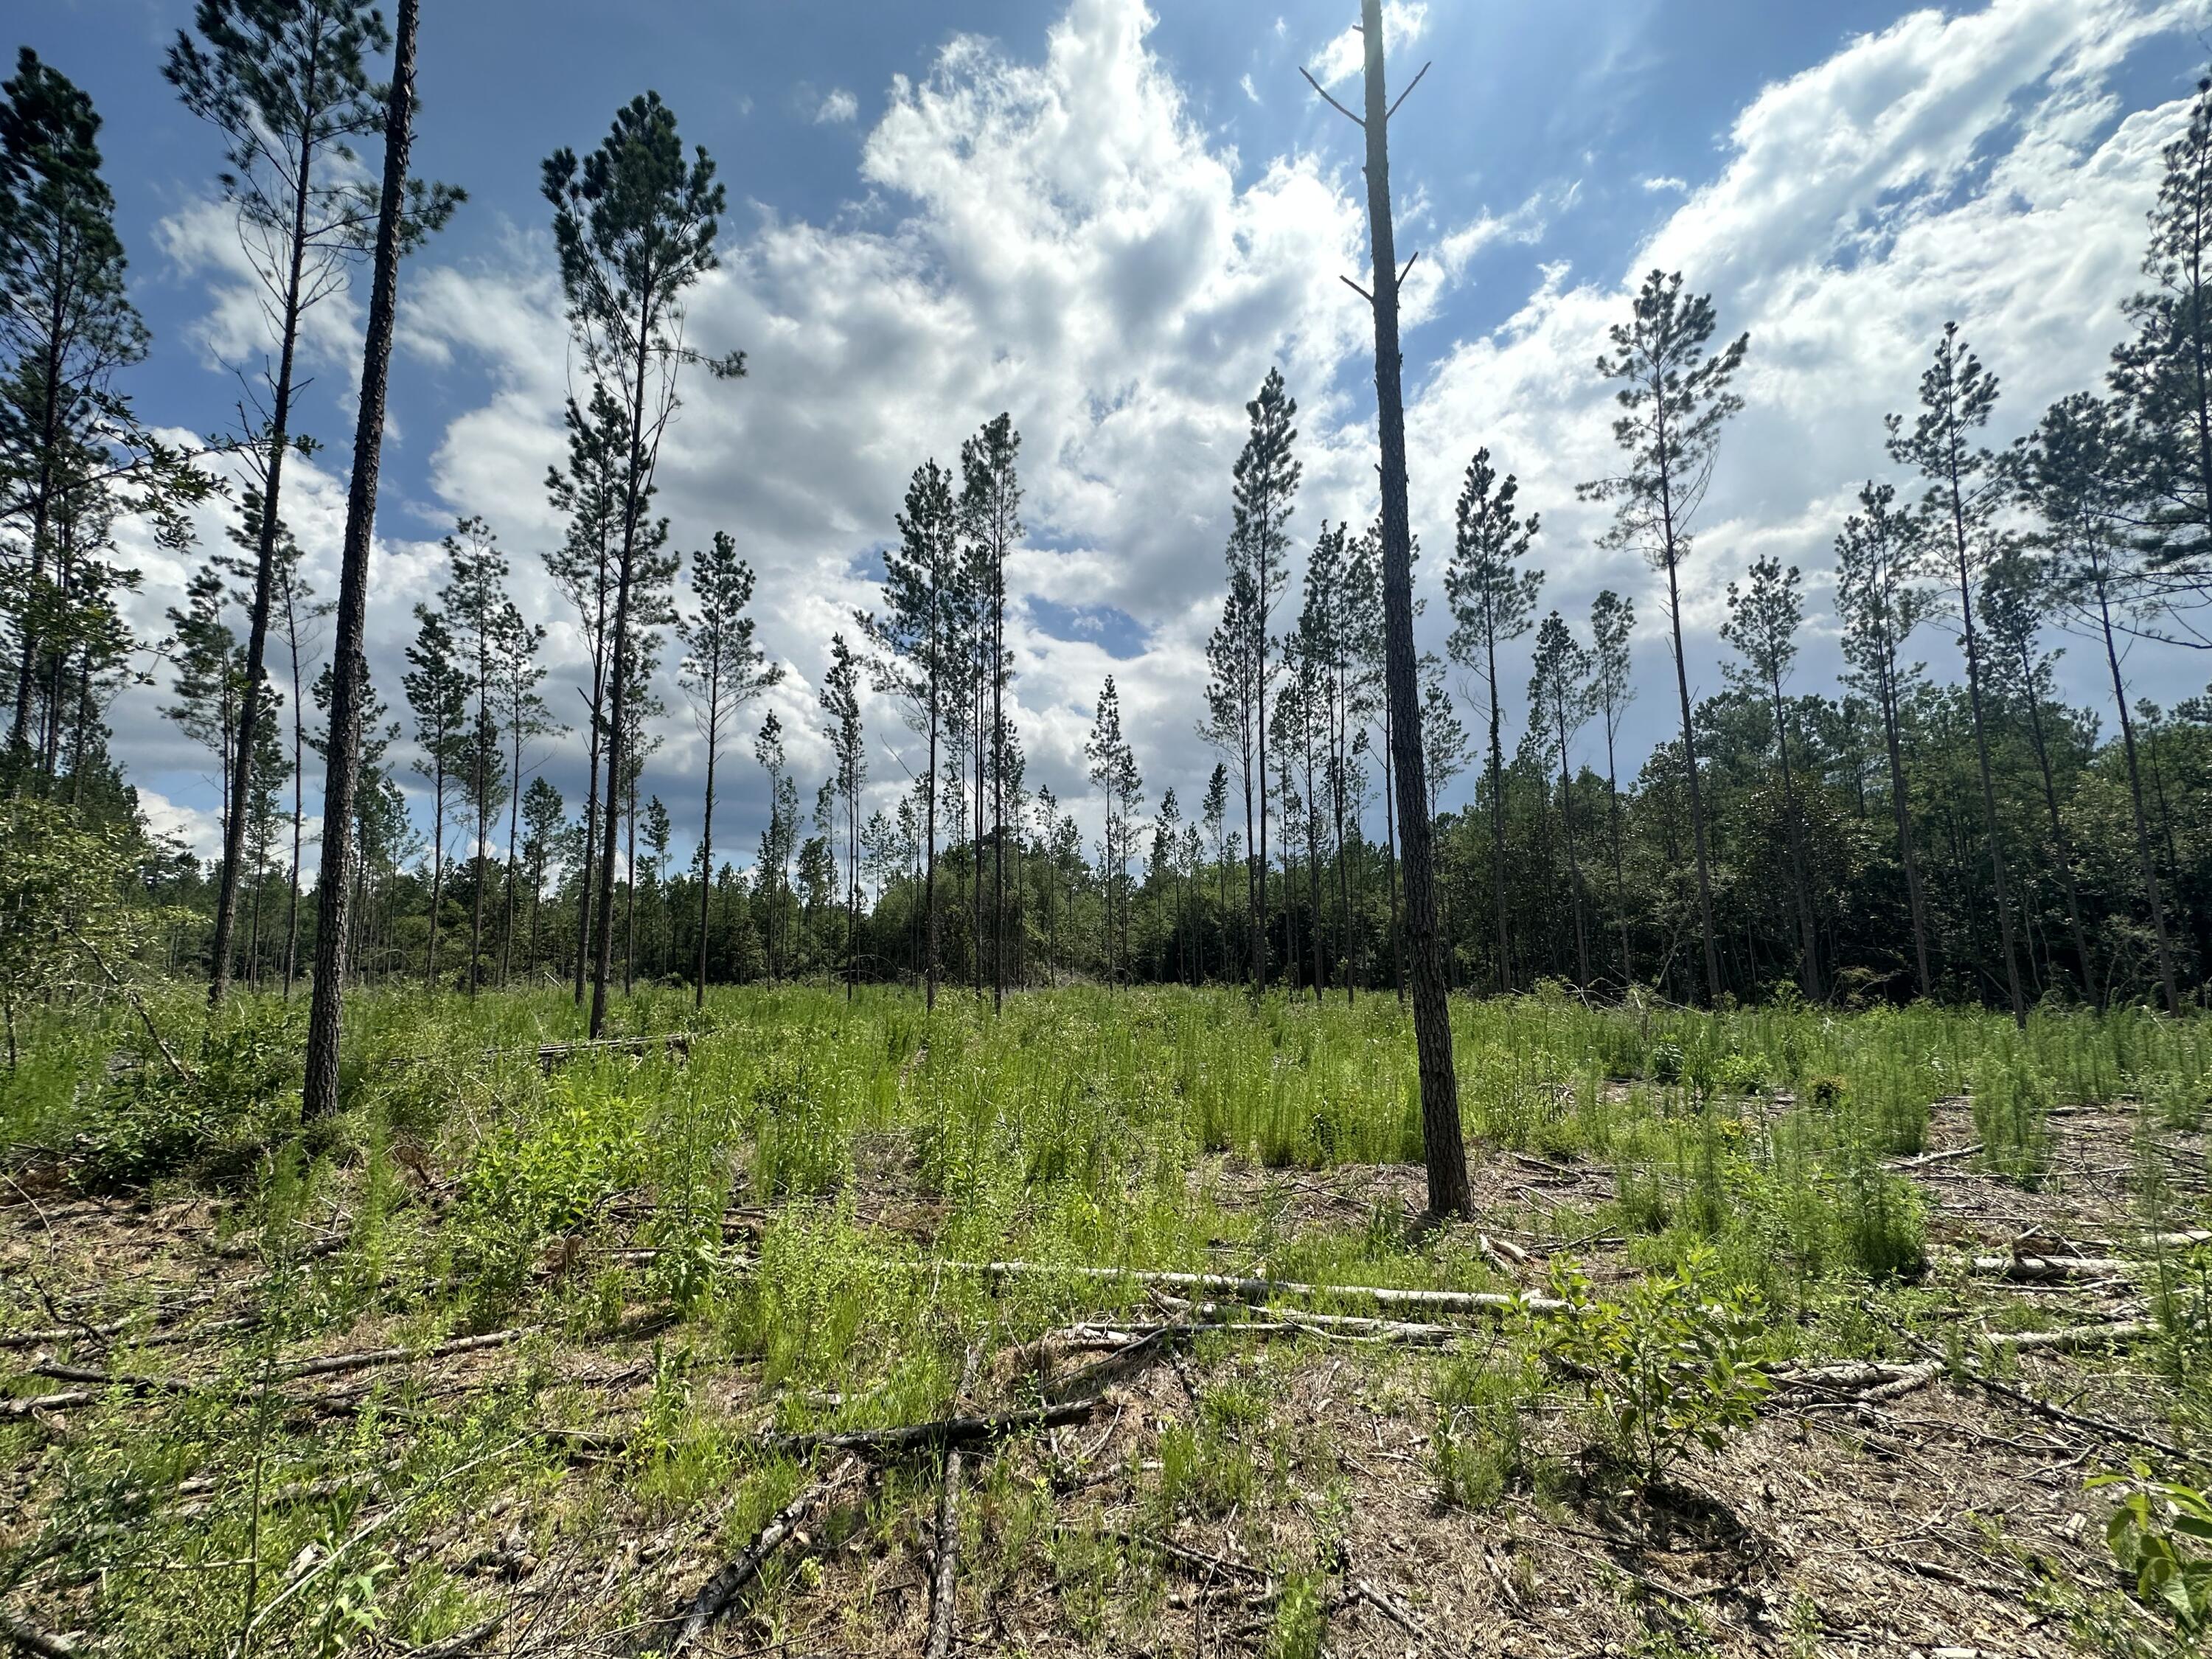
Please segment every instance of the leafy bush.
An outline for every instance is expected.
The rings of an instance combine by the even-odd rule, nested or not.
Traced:
[[[191,1073],[185,1077],[150,1065],[117,1075],[91,1097],[71,1147],[71,1161],[80,1182],[94,1189],[137,1187],[189,1171],[221,1180],[234,1179],[252,1165],[259,1151],[292,1128],[298,1114],[300,1014],[279,1004],[242,1000],[210,1033]]]
[[[2132,1578],[2140,1598],[2166,1611],[2184,1632],[2196,1634],[2212,1626],[2212,1559],[2185,1547],[2212,1544],[2212,1499],[2201,1491],[2181,1484],[2154,1480],[2147,1466],[2136,1462],[2128,1474],[2107,1474],[2091,1478],[2088,1488],[2127,1487],[2107,1524],[2106,1540],[2118,1565]]]
[[[1540,1350],[1547,1364],[1577,1378],[1606,1426],[1620,1459],[1644,1485],[1656,1484],[1692,1444],[1717,1451],[1729,1433],[1750,1425],[1770,1385],[1765,1375],[1747,1364],[1749,1338],[1760,1322],[1761,1305],[1756,1297],[1736,1289],[1716,1292],[1708,1282],[1711,1253],[1698,1248],[1689,1252],[1677,1272],[1652,1272],[1627,1287],[1619,1302],[1600,1299],[1580,1269],[1569,1263],[1554,1267],[1553,1288],[1566,1307],[1545,1317]]]

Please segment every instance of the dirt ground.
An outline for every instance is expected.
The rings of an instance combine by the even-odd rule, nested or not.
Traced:
[[[1294,1342],[1212,1339],[1146,1355],[1071,1420],[970,1450],[967,1548],[957,1604],[957,1653],[1265,1653],[1289,1590],[1280,1564],[1309,1562],[1328,1655],[2057,1655],[2080,1650],[2041,1590],[2047,1577],[2100,1593],[2118,1588],[2101,1535],[2106,1504],[2084,1478],[2127,1460],[2126,1430],[2164,1440],[2155,1358],[2141,1351],[2019,1352],[1997,1373],[2004,1387],[2058,1408],[2063,1420],[1945,1374],[1877,1401],[1853,1388],[1783,1381],[1753,1426],[1640,1494],[1583,1455],[1571,1389],[1539,1405],[1529,1432],[1553,1475],[1483,1510],[1442,1505],[1432,1469],[1434,1353],[1309,1333]],[[712,1500],[676,1518],[630,1494],[617,1443],[653,1389],[653,1322],[641,1316],[587,1342],[532,1336],[410,1358],[409,1407],[430,1412],[506,1379],[519,1364],[552,1368],[563,1423],[588,1425],[561,1482],[407,1541],[402,1551],[496,1597],[495,1625],[423,1653],[634,1653],[669,1632],[623,1609],[680,1611],[729,1554]],[[33,1170],[0,1185],[0,1360],[14,1380],[16,1449],[0,1474],[0,1523],[20,1538],[50,1494],[49,1449],[125,1401],[39,1364],[106,1365],[108,1310],[154,1310],[129,1352],[133,1367],[192,1377],[250,1305],[257,1266],[244,1246],[223,1243],[221,1201],[94,1202],[43,1185]],[[1932,1274],[1961,1332],[2066,1329],[2143,1315],[2133,1274],[2017,1284],[1963,1271],[1974,1255],[2100,1257],[2141,1250],[2142,1153],[2131,1108],[2057,1115],[2051,1176],[2033,1191],[1976,1170],[1966,1103],[1939,1104],[1923,1155],[1902,1167],[1928,1194]],[[800,1524],[771,1574],[773,1590],[710,1630],[693,1650],[732,1655],[919,1653],[932,1605],[936,1458],[868,1463]],[[1630,1273],[1626,1245],[1592,1219],[1612,1190],[1604,1169],[1492,1152],[1475,1172],[1480,1230],[1528,1289],[1541,1288],[1547,1254],[1571,1253],[1601,1280]],[[1418,1207],[1423,1177],[1413,1165],[1270,1171],[1218,1160],[1200,1174],[1218,1203],[1268,1206],[1283,1228],[1344,1231],[1377,1209]],[[1161,1521],[1153,1498],[1165,1440],[1229,1384],[1264,1399],[1264,1421],[1230,1426],[1264,1476],[1228,1512]],[[926,1239],[941,1217],[905,1188],[904,1163],[889,1145],[862,1158],[859,1210],[870,1223]],[[701,1377],[694,1407],[749,1431],[773,1416],[756,1366],[733,1365]],[[2160,1136],[2173,1227],[2197,1224],[2206,1186],[2203,1135]],[[344,1412],[379,1374],[369,1365],[301,1379],[291,1396],[302,1420]],[[981,1413],[1035,1397],[1021,1356],[1000,1356],[969,1400]],[[1048,1493],[1049,1534],[1019,1529],[1007,1493]],[[337,1347],[354,1356],[394,1340],[400,1317],[357,1325]],[[32,1598],[15,1615],[64,1632],[82,1608]],[[760,1214],[738,1211],[725,1230],[740,1249]],[[322,1222],[329,1249],[346,1237],[343,1213]],[[541,1277],[578,1268],[556,1254]]]

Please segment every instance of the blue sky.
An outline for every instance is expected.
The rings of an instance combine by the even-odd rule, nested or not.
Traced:
[[[1354,131],[1308,94],[1297,67],[1342,65],[1352,4],[1119,0],[932,4],[432,0],[423,24],[419,170],[466,187],[469,205],[404,274],[371,634],[373,664],[393,702],[410,605],[438,585],[435,539],[459,513],[483,514],[507,548],[525,605],[556,625],[545,657],[557,687],[576,675],[576,641],[536,562],[558,532],[542,495],[567,377],[538,164],[556,145],[595,143],[617,104],[651,86],[715,157],[731,196],[721,270],[693,304],[693,338],[752,354],[747,381],[690,388],[665,453],[662,502],[685,550],[728,528],[761,569],[764,641],[793,671],[776,700],[803,774],[827,759],[809,730],[828,635],[863,605],[908,472],[1006,407],[1024,433],[1030,548],[1017,565],[1018,699],[1035,776],[1076,799],[1091,696],[1115,672],[1148,781],[1194,794],[1212,762],[1193,733],[1244,399],[1276,362],[1301,403],[1307,479],[1298,526],[1372,511],[1367,319],[1335,277],[1364,264]],[[1421,247],[1407,339],[1414,513],[1433,593],[1466,457],[1486,442],[1546,514],[1547,599],[1578,623],[1602,584],[1640,600],[1638,740],[1664,726],[1667,662],[1648,572],[1593,547],[1601,521],[1571,488],[1609,466],[1605,395],[1589,368],[1635,276],[1658,262],[1714,292],[1724,329],[1753,331],[1747,410],[1723,452],[1692,580],[1692,677],[1717,690],[1721,592],[1760,551],[1802,562],[1820,611],[1827,546],[1862,478],[1881,472],[1880,413],[1906,404],[1936,329],[1953,315],[2008,386],[1996,435],[2012,437],[2052,398],[2098,380],[2134,276],[2158,155],[2203,58],[2197,0],[2002,0],[1940,12],[1879,4],[1431,0],[1390,6],[1395,82],[1435,64],[1393,131],[1401,250]],[[144,413],[178,428],[219,429],[259,346],[214,181],[218,149],[159,76],[185,0],[42,0],[16,33],[92,91],[155,356],[131,383]],[[288,511],[315,568],[335,561],[359,319],[342,296],[312,331],[303,426],[327,443]],[[214,792],[148,691],[118,705],[116,746],[161,820],[204,841]],[[675,687],[648,781],[684,826],[696,820],[699,746]],[[184,568],[149,551],[142,623],[156,637]],[[2205,665],[2174,653],[2136,665],[2159,696],[2199,689]],[[902,782],[896,714],[871,708],[879,799]],[[759,790],[744,765],[723,847],[750,845]],[[1801,674],[1824,684],[1835,661],[1819,617]],[[574,802],[582,763],[573,739],[546,766]],[[1932,629],[1917,647],[1942,672],[1956,653]]]

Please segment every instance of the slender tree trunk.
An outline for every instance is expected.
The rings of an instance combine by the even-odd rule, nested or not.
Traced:
[[[1793,772],[1790,757],[1786,712],[1778,671],[1771,675],[1771,689],[1784,789],[1785,817],[1796,896],[1800,916],[1802,958],[1802,987],[1808,1000],[1820,1002],[1823,995],[1817,948],[1817,924],[1808,873],[1802,823],[1797,809]]]
[[[1683,737],[1685,765],[1698,886],[1705,973],[1706,1000],[1709,1005],[1718,999],[1723,983],[1714,929],[1707,840],[1681,631],[1676,550],[1670,514],[1667,520],[1665,548],[1670,617]],[[1662,482],[1662,500],[1667,487]]]
[[[1394,775],[1395,744],[1386,698],[1383,762],[1386,823],[1386,880],[1394,990],[1401,1008],[1407,999],[1400,902],[1399,854]]]
[[[712,890],[712,828],[714,801],[714,775],[720,720],[719,674],[708,683],[703,809],[700,859],[701,879],[699,936],[695,992],[695,1010],[703,1011],[704,989],[708,976],[710,902]]]
[[[1498,689],[1495,632],[1493,628],[1486,635],[1489,693],[1488,742],[1492,829],[1492,881],[1497,957],[1497,985],[1500,993],[1510,993],[1514,988],[1507,911],[1505,863],[1507,839],[1501,732],[1502,714]]]
[[[597,947],[587,1035],[594,1040],[602,1035],[607,1007],[607,988],[612,968],[613,876],[622,821],[620,782],[625,761],[629,665],[627,648],[638,524],[642,510],[642,442],[650,318],[641,314],[636,335],[637,358],[630,396],[630,428],[626,452],[623,527],[616,588],[616,609],[612,635],[607,647],[611,684],[605,744],[607,761],[600,869],[598,872]],[[641,313],[651,305],[649,297],[641,302]]]
[[[294,796],[283,975],[283,999],[289,1002],[297,970],[304,815],[304,716],[301,711],[301,689],[295,618],[291,615],[293,605],[288,590],[287,615],[293,694],[293,744]]]
[[[349,934],[347,860],[359,781],[362,708],[368,678],[362,650],[369,558],[394,317],[400,224],[412,131],[417,0],[398,0],[393,64],[386,118],[383,179],[337,611],[320,873],[317,890],[318,916],[303,1094],[303,1115],[312,1121],[337,1109],[339,1036]]]
[[[1571,911],[1581,985],[1587,988],[1591,979],[1584,912],[1583,883],[1572,822],[1571,780],[1568,739],[1564,708],[1557,711],[1561,769],[1563,835],[1569,865]]]
[[[215,919],[214,971],[210,991],[210,1007],[220,1006],[228,990],[254,745],[261,714],[262,689],[272,595],[275,548],[279,520],[283,461],[289,439],[289,418],[307,236],[307,218],[313,157],[313,131],[303,134],[295,162],[294,211],[287,278],[282,306],[279,367],[273,391],[247,649],[237,733],[237,748]],[[305,100],[312,106],[315,102],[315,67],[311,64]]]
[[[2161,984],[2169,1015],[2179,1013],[2178,984],[2146,811],[2134,729],[2118,660],[2105,578],[2100,568],[2096,581],[2101,630],[2122,730],[2130,782],[2131,807],[2144,891],[2153,923]]]
[[[2052,849],[2059,869],[2080,984],[2085,994],[2102,1007],[2083,921],[2072,852],[2059,805],[2033,666],[2023,647],[2021,666],[2032,743],[2051,833]]]
[[[1608,822],[1616,915],[1621,954],[1623,993],[1634,983],[1624,870],[1620,792],[1618,787],[1615,731],[1609,710],[1607,723]]]
[[[1432,838],[1422,744],[1413,621],[1410,538],[1398,319],[1398,282],[1389,192],[1382,0],[1362,0],[1364,51],[1366,173],[1372,267],[1382,537],[1387,693],[1391,707],[1398,800],[1406,846],[1407,915],[1430,1214],[1466,1217],[1473,1209],[1463,1146],[1440,940],[1437,934]]]
[[[1915,951],[1919,994],[1923,1000],[1933,994],[1924,897],[1916,848],[1910,826],[1909,792],[1901,753],[1901,743],[1892,659],[1882,665],[1880,693],[1893,815],[1900,860],[1905,874]]]

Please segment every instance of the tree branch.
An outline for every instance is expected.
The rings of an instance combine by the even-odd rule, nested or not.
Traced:
[[[1320,97],[1342,114],[1356,126],[1364,129],[1365,122],[1330,94],[1304,67],[1301,65],[1299,72]]]
[[[1365,301],[1372,307],[1374,303],[1373,295],[1348,277],[1340,275],[1340,280]]]
[[[1394,118],[1398,109],[1410,95],[1428,71],[1431,63],[1425,63],[1422,68],[1393,102],[1385,114],[1386,125],[1390,118]]]

